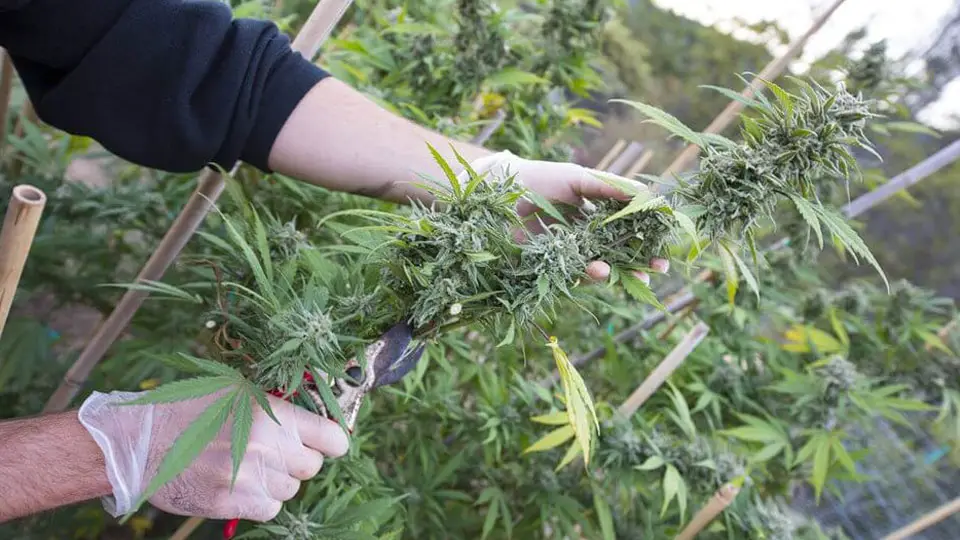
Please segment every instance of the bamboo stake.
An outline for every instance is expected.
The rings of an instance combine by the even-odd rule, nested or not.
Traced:
[[[630,418],[656,391],[704,339],[709,332],[709,326],[702,322],[698,322],[677,344],[674,348],[635,390],[618,409],[618,413],[625,418]]]
[[[655,153],[652,149],[647,149],[627,171],[623,176],[630,178],[643,171],[652,159]]]
[[[492,121],[483,128],[480,133],[477,134],[471,142],[474,144],[483,146],[489,139],[502,125],[506,118],[506,114],[502,109],[498,109]]]
[[[952,501],[945,504],[933,511],[925,515],[906,526],[886,536],[883,540],[902,540],[907,538],[912,535],[920,532],[960,511],[960,496]]]
[[[957,325],[960,320],[960,318],[954,318],[942,327],[939,330],[936,335],[939,340],[944,341]],[[934,346],[933,343],[927,343],[925,346],[925,351],[930,352]]]
[[[14,67],[11,59],[7,51],[2,51],[2,67],[0,67],[0,153],[2,153],[6,143],[8,113],[9,113],[10,100],[12,92],[13,80],[15,76]]]
[[[35,109],[29,100],[25,100],[21,109],[21,113],[19,117],[13,134],[17,137],[22,137],[25,130],[24,125],[28,123],[35,124],[39,124],[39,119]]]
[[[642,144],[634,141],[629,143],[622,153],[607,166],[605,170],[613,174],[622,175],[625,170],[640,157],[644,147]]]
[[[111,313],[98,329],[67,373],[58,388],[45,405],[44,413],[65,410],[82,387],[94,367],[129,323],[147,295],[141,291],[128,290]],[[137,277],[137,281],[146,280],[159,281],[199,227],[225,187],[225,181],[220,173],[208,171],[201,176],[197,188]],[[307,58],[313,58],[322,43],[329,35],[352,0],[320,0],[292,44],[293,49]],[[234,164],[234,172],[240,164]]]
[[[195,517],[190,517],[182,523],[170,538],[169,540],[185,540],[203,523],[203,519]]]
[[[760,73],[741,93],[742,97],[749,98],[756,94],[763,86],[762,80],[772,81],[783,73],[792,59],[796,56],[811,37],[819,31],[833,14],[846,0],[836,0],[833,5],[824,12],[803,35],[794,41],[783,54],[766,65]],[[704,132],[716,134],[724,131],[744,108],[744,104],[734,100],[711,122]],[[693,145],[688,145],[670,165],[664,173],[665,176],[682,172],[699,153],[700,147]]]
[[[30,123],[35,125],[39,124],[39,120],[36,111],[29,100],[27,98],[22,105],[21,112],[14,130],[14,137],[19,138],[23,137],[25,130],[25,124]],[[20,176],[23,165],[23,161],[16,158],[17,152],[12,148],[10,156],[4,156],[4,160],[10,162],[10,175],[15,178]]]
[[[662,332],[656,337],[660,342],[668,338],[684,319],[691,315],[699,304],[699,300],[694,300],[691,304],[678,313]]]
[[[25,184],[14,186],[12,195],[0,234],[0,335],[5,326],[15,295],[46,201],[45,193],[33,186]]]
[[[610,164],[625,147],[626,143],[623,139],[619,139],[614,145],[601,159],[595,167],[598,170],[605,170]]]
[[[848,217],[854,217],[862,214],[904,189],[909,188],[960,158],[960,139],[945,147],[908,170],[903,172],[885,184],[859,197],[842,208],[843,214]]]
[[[700,509],[690,522],[676,538],[676,540],[692,540],[698,534],[734,501],[740,490],[739,488],[731,484],[725,484],[714,494],[706,505]]]

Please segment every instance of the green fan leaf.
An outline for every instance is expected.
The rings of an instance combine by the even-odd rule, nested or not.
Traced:
[[[636,109],[649,118],[649,121],[667,130],[674,135],[680,137],[688,142],[697,146],[704,146],[704,141],[700,134],[689,128],[678,119],[672,115],[658,108],[641,102],[619,99],[615,99],[610,102],[619,103],[623,103]]]
[[[213,376],[211,377],[198,377],[174,381],[155,388],[138,399],[123,403],[124,406],[128,406],[161,403],[170,403],[194,399],[210,395],[238,383],[235,378],[223,376]]]
[[[795,194],[790,194],[789,197],[808,226],[813,229],[817,237],[819,248],[823,250],[823,236],[816,208],[806,199]]]
[[[239,391],[237,395],[236,403],[234,407],[233,414],[232,438],[231,445],[232,464],[231,489],[235,483],[248,443],[253,423],[253,411],[251,405],[252,396],[250,396],[248,391]]]
[[[131,514],[158,491],[161,487],[187,469],[189,466],[216,437],[228,420],[230,412],[230,405],[235,401],[236,392],[223,395],[207,407],[181,434],[175,441],[162,460],[156,474],[131,510]]]
[[[631,272],[627,271],[620,271],[619,276],[626,292],[637,301],[646,304],[653,305],[657,310],[666,311],[666,307],[660,302],[651,288]]]

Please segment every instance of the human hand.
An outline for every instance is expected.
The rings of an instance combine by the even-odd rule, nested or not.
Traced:
[[[478,174],[489,173],[501,177],[516,175],[517,180],[528,189],[537,193],[549,201],[581,206],[589,199],[611,199],[629,200],[632,196],[623,190],[618,189],[597,177],[600,172],[572,163],[540,161],[521,158],[508,151],[503,151],[479,159],[470,164]],[[589,278],[595,281],[604,281],[610,276],[610,265],[604,261],[592,261],[587,267],[586,272]],[[666,273],[669,269],[669,260],[654,257],[648,265],[655,273]],[[518,204],[518,212],[522,218],[540,210],[535,204],[525,199]],[[633,189],[644,189],[644,184],[618,176],[619,183],[632,184]],[[636,276],[649,285],[651,277],[644,272],[635,272]]]
[[[319,473],[325,457],[340,457],[347,452],[349,443],[345,432],[334,422],[272,396],[267,397],[278,424],[254,403],[254,417],[247,448],[232,489],[231,422],[227,424],[186,470],[158,490],[148,501],[157,508],[173,514],[218,519],[240,518],[255,521],[268,521],[278,514],[283,503],[296,495],[302,482]],[[143,393],[113,392],[109,394],[95,393],[83,403],[78,414],[81,422],[103,451],[113,496],[104,500],[105,508],[115,517],[128,513],[151,481],[167,451],[178,437],[221,393],[181,402],[143,405],[119,405],[141,397]]]

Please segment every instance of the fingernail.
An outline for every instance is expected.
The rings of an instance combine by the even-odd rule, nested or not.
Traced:
[[[637,278],[641,280],[645,285],[649,286],[651,281],[650,276],[645,272],[639,272],[637,273],[636,274]]]
[[[670,265],[669,260],[663,259],[655,259],[651,265],[654,271],[661,273],[667,273],[669,269]]]

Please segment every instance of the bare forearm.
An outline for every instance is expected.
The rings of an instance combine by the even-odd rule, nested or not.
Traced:
[[[110,494],[111,487],[107,478],[102,452],[78,420],[76,411],[30,418],[11,420],[0,422],[0,494],[0,522]]]
[[[305,96],[283,127],[272,148],[269,166],[276,172],[332,189],[397,201],[405,201],[409,197],[424,198],[426,193],[412,185],[423,181],[420,174],[442,180],[443,172],[429,154],[427,143],[433,145],[456,170],[461,170],[450,147],[451,143],[468,162],[490,154],[488,150],[464,142],[454,141],[389,112],[347,85],[333,78],[327,78],[319,83]]]

